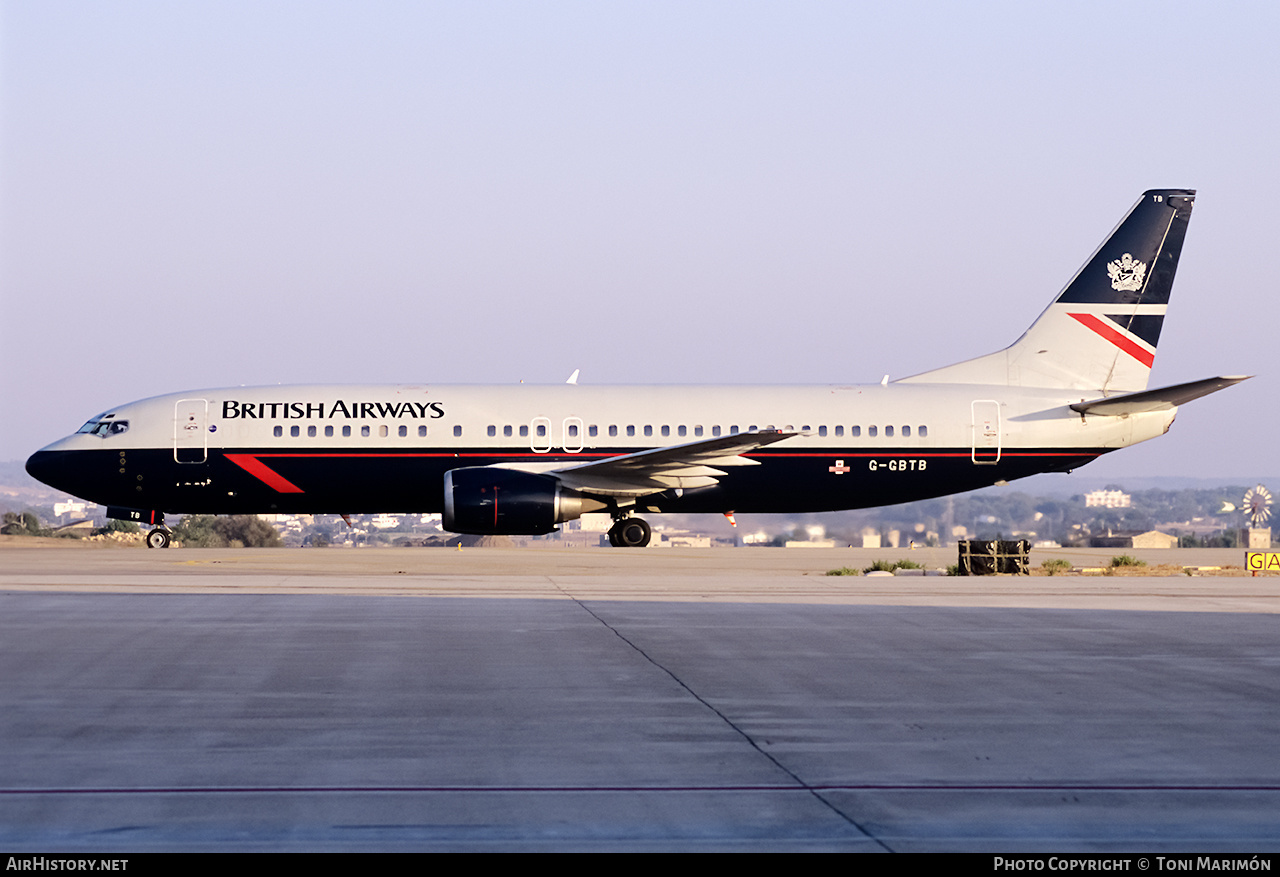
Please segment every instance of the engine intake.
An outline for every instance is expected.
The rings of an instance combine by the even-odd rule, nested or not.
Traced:
[[[602,503],[562,486],[558,479],[551,476],[493,467],[470,467],[451,470],[445,474],[443,527],[450,532],[487,535],[537,535],[554,532],[556,524],[578,518],[583,512],[605,507]]]

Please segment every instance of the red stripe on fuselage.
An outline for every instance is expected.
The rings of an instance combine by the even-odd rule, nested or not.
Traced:
[[[1148,368],[1152,367],[1154,359],[1154,353],[1146,350],[1124,335],[1111,325],[1092,314],[1085,314],[1069,313],[1068,315],[1133,357]]]
[[[302,493],[305,492],[263,463],[253,455],[239,454],[226,454],[226,458],[280,493]]]

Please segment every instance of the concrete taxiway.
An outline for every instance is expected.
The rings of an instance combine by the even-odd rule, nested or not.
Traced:
[[[3,548],[0,566],[0,846],[12,850],[696,850],[1273,851],[1280,848],[1280,762],[1273,745],[1280,722],[1280,581],[1275,578],[862,578],[821,576],[823,570],[862,562],[848,551],[176,551]],[[1241,563],[1240,552],[1194,560]]]

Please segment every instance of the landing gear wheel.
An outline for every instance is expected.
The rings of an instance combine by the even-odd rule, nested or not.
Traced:
[[[170,544],[170,534],[167,529],[155,528],[150,531],[146,537],[146,544],[149,549],[154,548],[167,548]]]
[[[610,532],[611,543],[621,547],[643,548],[649,544],[651,537],[651,528],[643,519],[631,517],[619,521]]]

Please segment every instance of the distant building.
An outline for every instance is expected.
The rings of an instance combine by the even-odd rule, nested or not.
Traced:
[[[60,536],[69,534],[83,537],[91,534],[96,527],[92,521],[87,519],[75,521],[64,526],[53,528],[53,533]]]
[[[1178,537],[1153,530],[1142,533],[1130,532],[1122,532],[1095,536],[1090,539],[1090,547],[1113,548],[1133,548],[1137,549],[1152,548],[1175,548],[1178,544]]]
[[[612,528],[614,521],[611,515],[607,513],[587,513],[580,516],[577,522],[577,529],[587,532],[605,533]],[[568,529],[571,525],[566,525]]]
[[[652,547],[691,548],[708,548],[712,547],[711,537],[689,534],[660,534],[657,545]]]
[[[1271,548],[1271,527],[1264,528],[1244,528],[1241,532],[1241,544],[1249,550],[1260,550],[1265,551]]]
[[[55,516],[60,518],[67,515],[84,515],[88,508],[88,503],[76,501],[57,502],[53,506],[53,511]]]
[[[1086,507],[1121,508],[1131,508],[1131,496],[1118,490],[1096,490],[1085,495]]]

